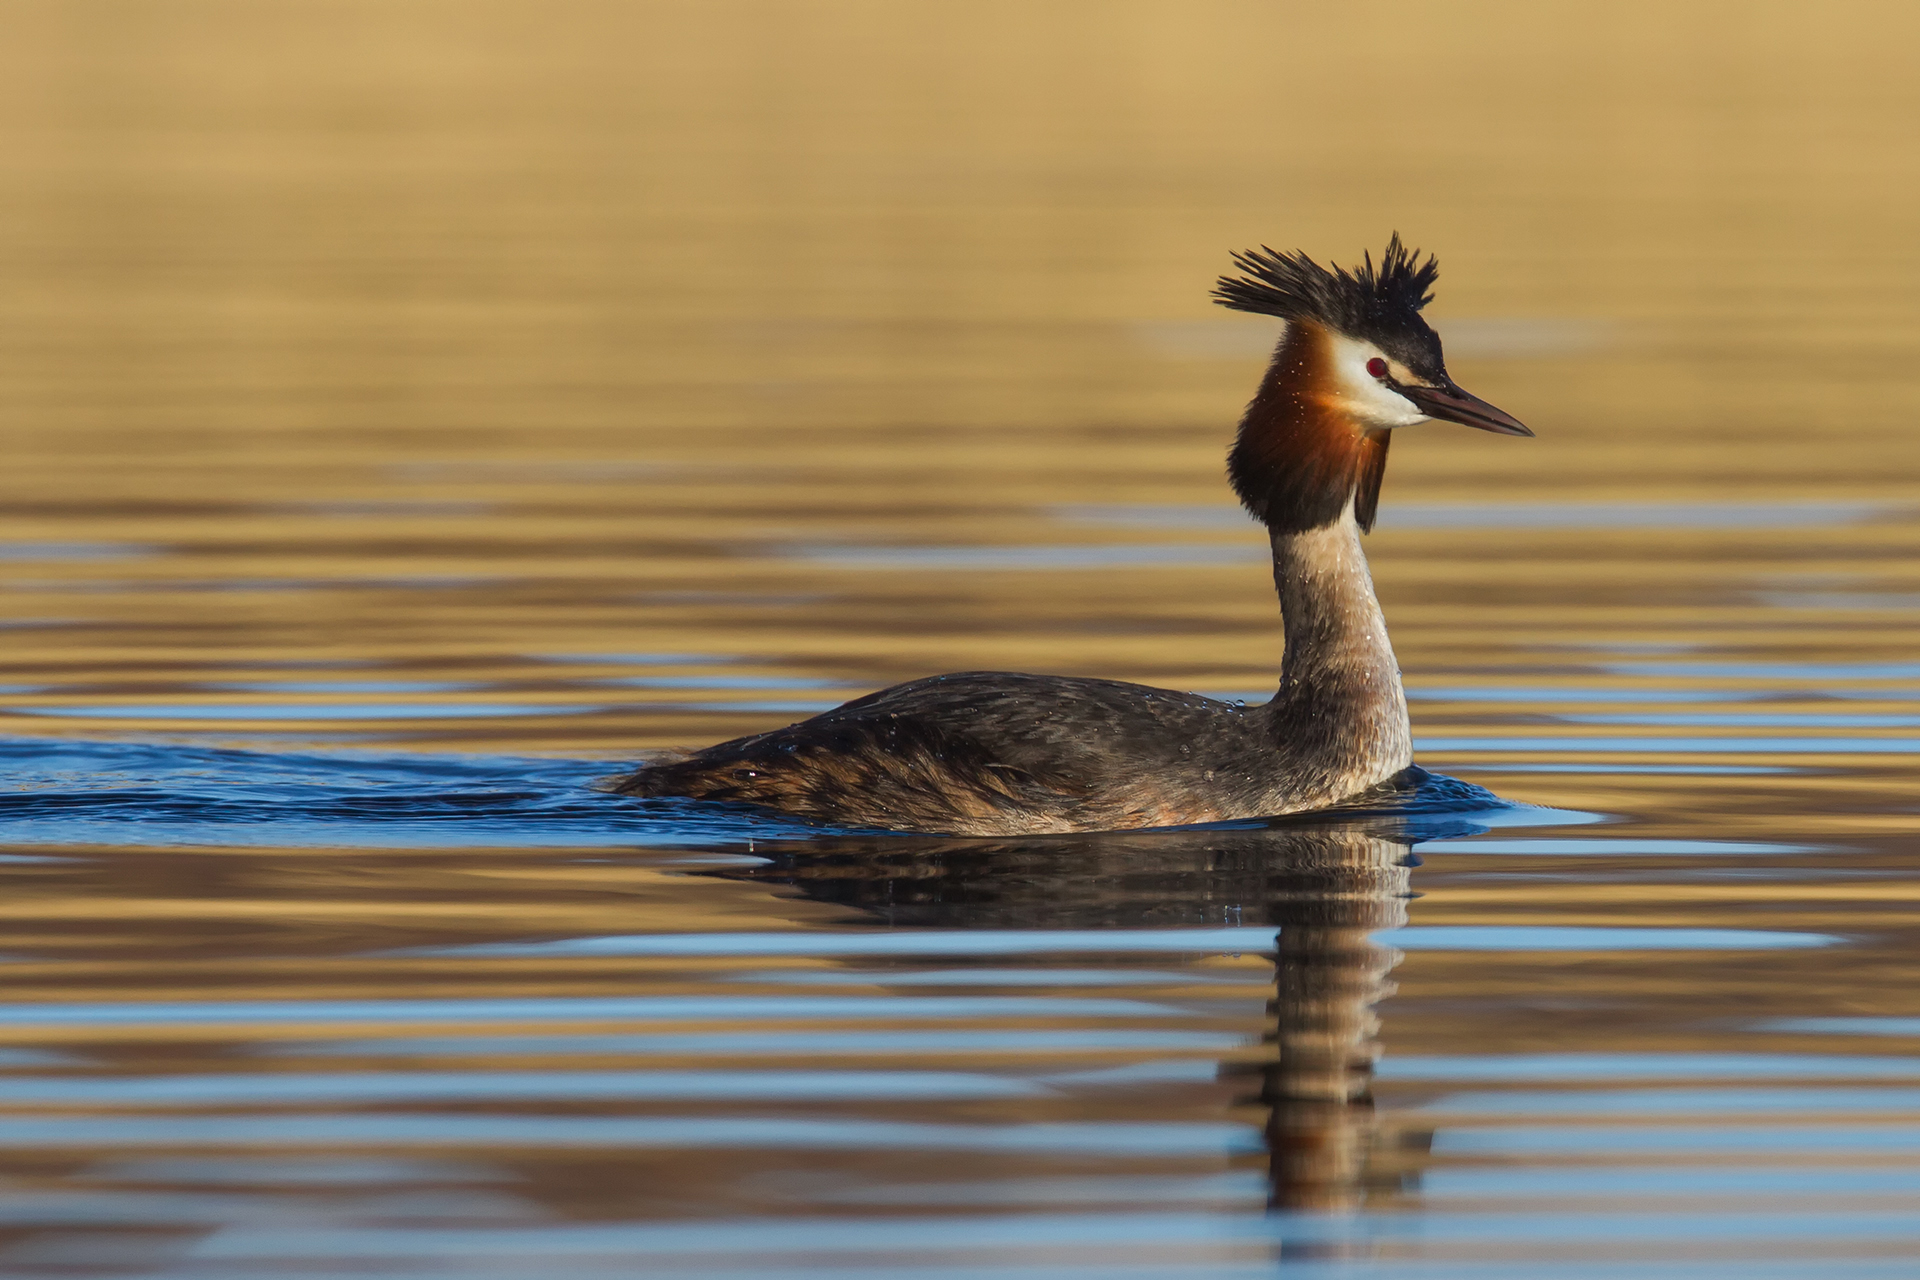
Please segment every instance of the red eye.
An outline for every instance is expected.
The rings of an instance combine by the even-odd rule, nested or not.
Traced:
[[[1383,358],[1375,357],[1367,360],[1366,369],[1371,376],[1380,379],[1385,379],[1390,371],[1387,363]]]

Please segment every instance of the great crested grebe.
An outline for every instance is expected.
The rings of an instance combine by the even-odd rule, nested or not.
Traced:
[[[1243,277],[1221,277],[1213,294],[1221,305],[1283,319],[1283,334],[1228,456],[1228,476],[1243,505],[1269,529],[1285,639],[1279,689],[1267,704],[1243,706],[1191,694],[1110,680],[998,672],[967,672],[926,678],[881,690],[804,721],[643,767],[611,784],[616,792],[752,804],[816,820],[871,828],[976,835],[1115,830],[1263,817],[1322,808],[1388,781],[1411,765],[1410,727],[1402,682],[1358,536],[1373,525],[1392,430],[1439,418],[1505,435],[1533,435],[1520,421],[1459,388],[1445,370],[1440,339],[1418,314],[1430,300],[1438,262],[1406,250],[1395,234],[1377,268],[1368,254],[1357,269],[1323,268],[1304,254],[1264,250],[1233,255]]]

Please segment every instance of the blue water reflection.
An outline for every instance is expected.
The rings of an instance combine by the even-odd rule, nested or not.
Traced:
[[[1802,1239],[1829,1260],[1861,1231],[1898,1244],[1911,1225],[1912,1170],[1857,1162],[1919,1160],[1920,1058],[1828,1050],[1553,1048],[1552,1036],[1612,998],[1591,973],[1709,974],[1877,953],[1876,918],[1723,915],[1544,909],[1529,897],[1476,918],[1448,904],[1462,883],[1485,895],[1509,867],[1587,887],[1643,858],[1687,873],[1756,872],[1846,856],[1846,842],[1699,830],[1677,836],[1607,824],[1603,813],[1529,808],[1429,773],[1341,814],[1121,835],[990,841],[858,833],[726,807],[624,800],[593,789],[611,762],[373,752],[275,752],[17,739],[0,741],[15,786],[0,802],[26,874],[131,883],[171,859],[181,906],[147,954],[199,983],[196,949],[240,958],[220,985],[23,990],[0,1010],[0,1150],[70,1171],[0,1199],[0,1222],[32,1226],[36,1248],[71,1272],[99,1235],[184,1232],[153,1280],[289,1275],[545,1274],[559,1260],[585,1275],[910,1277],[1055,1275],[1172,1277],[1231,1276],[1276,1250],[1292,1273],[1390,1275],[1395,1249],[1424,1248],[1417,1280],[1446,1273],[1435,1240],[1478,1259],[1498,1248],[1562,1250],[1632,1232],[1737,1251]],[[668,1220],[626,1207],[584,1219],[552,1212],[549,1187],[673,1187],[766,1210]],[[1494,1054],[1483,1037],[1439,1051],[1461,1009],[1510,1022],[1532,1051]],[[27,934],[18,964],[58,965],[65,927]],[[1757,1034],[1867,1034],[1845,1019],[1800,1019]],[[1426,1052],[1395,1052],[1393,1028],[1426,1019]],[[1794,1177],[1796,1153],[1851,1163],[1827,1176]],[[1448,989],[1464,965],[1512,984]],[[710,677],[636,679],[699,690]]]
[[[1877,1016],[1869,1017],[1830,1016],[1774,1019],[1756,1024],[1760,1029],[1783,1032],[1800,1032],[1814,1034],[1888,1036],[1920,1036],[1920,1017]]]
[[[249,1025],[305,1022],[346,1023],[447,1021],[474,1022],[647,1020],[706,1021],[837,1019],[954,1019],[988,1017],[1154,1017],[1176,1011],[1166,1006],[1136,1000],[1026,996],[855,997],[849,996],[658,996],[634,997],[329,1001],[252,1001],[0,1005],[0,1024],[18,1026]]]
[[[1716,1079],[1824,1077],[1833,1078],[1920,1079],[1920,1058],[1886,1058],[1805,1054],[1714,1053],[1630,1054],[1585,1053],[1514,1055],[1451,1058],[1402,1056],[1383,1061],[1378,1073],[1381,1079],[1461,1082],[1495,1080],[1519,1082],[1573,1080],[1616,1081],[1655,1078],[1711,1078]]]
[[[697,1055],[761,1057],[889,1055],[1022,1054],[1116,1050],[1187,1050],[1219,1053],[1243,1043],[1239,1033],[1119,1028],[1074,1029],[982,1027],[959,1030],[795,1030],[783,1027],[745,1032],[715,1032],[572,1035],[481,1035],[439,1038],[407,1037],[280,1042],[258,1046],[259,1053],[283,1056],[513,1057],[518,1056]],[[19,1066],[52,1065],[44,1060],[22,1059]]]

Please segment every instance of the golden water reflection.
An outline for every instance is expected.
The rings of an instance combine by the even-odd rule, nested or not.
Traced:
[[[1576,15],[1489,0],[1423,5],[719,3],[29,0],[12,6],[0,58],[0,647],[7,814],[0,1265],[27,1274],[193,1276],[484,1271],[828,1276],[957,1266],[1228,1280],[1362,1264],[1380,1276],[1519,1275],[1573,1264],[1706,1277],[1894,1275],[1914,1257],[1914,729],[1920,725],[1920,451],[1911,446],[1920,267],[1906,225],[1920,182],[1910,8],[1886,3],[1623,5]],[[1540,430],[1523,448],[1437,427],[1403,435],[1369,549],[1408,682],[1422,763],[1594,823],[1494,829],[1308,892],[1227,836],[1023,848],[826,847],[783,829],[650,830],[595,816],[591,765],[767,728],[897,679],[981,667],[1074,673],[1258,698],[1277,672],[1279,632],[1258,533],[1231,509],[1220,461],[1270,334],[1204,301],[1228,251],[1264,242],[1345,262],[1397,230],[1443,259],[1435,319],[1459,378]],[[966,951],[1045,923],[1145,943],[1156,927],[1280,928],[1279,967],[1253,951]],[[1406,908],[1405,961],[1360,938]]]

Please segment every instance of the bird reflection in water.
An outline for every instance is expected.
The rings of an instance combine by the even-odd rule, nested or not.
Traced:
[[[890,927],[960,930],[1130,930],[1243,925],[1275,927],[1276,981],[1268,1033],[1275,1052],[1257,1064],[1227,1063],[1223,1076],[1258,1076],[1258,1093],[1244,1099],[1264,1106],[1272,1201],[1276,1208],[1336,1212],[1357,1207],[1372,1193],[1401,1191],[1420,1160],[1431,1135],[1384,1125],[1374,1106],[1371,1087],[1379,1045],[1374,1005],[1395,990],[1388,977],[1401,955],[1369,935],[1406,924],[1414,842],[1484,830],[1461,816],[1374,813],[1331,820],[1277,820],[1258,827],[985,839],[846,837],[757,850],[770,864],[716,874],[788,885],[807,898],[856,908]]]

